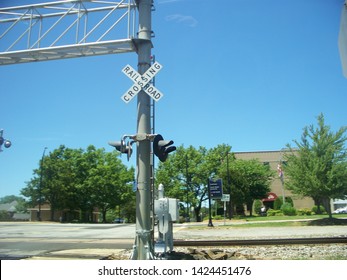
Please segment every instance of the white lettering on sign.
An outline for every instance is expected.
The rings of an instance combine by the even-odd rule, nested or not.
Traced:
[[[154,76],[161,70],[162,66],[157,62],[155,62],[142,76],[134,69],[130,65],[126,65],[121,71],[130,78],[135,84],[120,98],[126,103],[130,102],[141,90],[144,90],[150,97],[156,101],[159,101],[163,97],[163,93],[162,93],[150,83]]]
[[[135,85],[134,85],[121,97],[124,102],[127,103],[131,101],[141,89],[139,86]]]

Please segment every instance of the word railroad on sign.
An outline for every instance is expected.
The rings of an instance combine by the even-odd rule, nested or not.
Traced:
[[[151,84],[150,82],[157,73],[161,70],[162,66],[157,62],[155,62],[142,76],[134,69],[130,65],[126,65],[122,70],[123,73],[131,79],[134,83],[132,87],[120,98],[126,103],[130,102],[141,90],[144,90],[153,100],[158,101],[163,97],[163,93],[162,93]]]

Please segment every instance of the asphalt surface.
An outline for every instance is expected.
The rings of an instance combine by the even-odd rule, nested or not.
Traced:
[[[89,235],[84,238],[79,240],[73,239],[68,239],[67,236],[71,236],[71,229],[68,229],[70,233],[66,233],[66,237],[61,239],[56,238],[52,241],[42,240],[42,236],[38,233],[32,235],[32,242],[28,239],[26,244],[30,244],[34,247],[36,241],[39,249],[46,242],[49,247],[60,242],[65,244],[59,249],[51,249],[47,247],[42,252],[38,251],[31,254],[27,254],[28,250],[19,251],[14,255],[9,247],[8,252],[1,243],[0,255],[0,259],[25,259],[30,260],[63,259],[80,259],[99,260],[113,254],[117,254],[127,249],[131,249],[134,241],[135,231],[135,226],[131,225],[122,227],[109,226],[109,232],[106,224],[102,231],[96,225],[94,231],[99,233],[100,238],[93,238]],[[235,223],[227,221],[226,223],[222,222],[214,222],[214,227],[208,227],[206,223],[198,223],[174,224],[174,240],[203,240],[226,239],[255,239],[278,238],[321,237],[347,236],[347,226],[309,226],[275,227],[243,227],[234,227]],[[114,233],[115,229],[120,231],[121,238],[115,238]],[[77,229],[83,227],[83,225],[74,225],[73,229]],[[107,239],[100,236],[106,232]],[[90,232],[90,226],[86,225],[87,232]],[[11,239],[7,236],[6,241],[11,242]],[[53,232],[50,233],[52,237],[56,234]],[[71,246],[67,245],[71,241]],[[126,229],[130,232],[125,233]]]
[[[132,248],[135,234],[135,225],[131,224],[67,224],[39,222],[0,222],[0,259],[24,259],[45,258],[49,259],[60,258],[69,258],[78,259],[82,258],[93,259],[98,259],[106,254],[122,249]]]

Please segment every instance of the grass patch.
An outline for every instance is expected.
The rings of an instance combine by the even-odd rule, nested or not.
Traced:
[[[308,221],[286,221],[274,222],[268,221],[270,222],[264,222],[258,223],[254,222],[246,223],[233,223],[225,225],[220,224],[217,226],[212,227],[208,227],[207,224],[188,226],[187,229],[196,230],[207,230],[222,229],[243,228],[249,228],[270,227],[281,227],[302,226],[307,226]]]
[[[245,227],[268,227],[282,227],[301,226],[307,226],[308,221],[288,221],[274,222],[268,221],[270,222],[255,223],[237,224],[229,225],[224,227],[228,227],[231,228],[238,227],[242,228]]]
[[[303,226],[320,226],[347,225],[347,214],[341,215],[333,215],[339,218],[332,217],[334,218],[330,219],[325,215],[299,216],[277,216],[263,217],[257,216],[251,217],[247,217],[239,219],[226,220],[226,225],[219,223],[218,226],[220,228],[232,228],[239,227],[237,228],[256,227],[280,227]],[[188,227],[192,229],[213,229],[213,227],[207,227],[207,221],[205,221],[200,226],[196,226]],[[213,223],[217,222],[217,220],[213,220]],[[220,219],[219,222],[223,222]]]
[[[237,219],[237,220],[242,221],[252,222],[261,221],[277,221],[281,220],[282,221],[301,220],[309,220],[326,219],[329,217],[325,214],[326,215],[319,215],[299,216],[268,216],[264,217],[260,216],[245,217]],[[347,214],[333,214],[333,218],[336,219],[347,219]],[[232,221],[234,220],[233,218]]]

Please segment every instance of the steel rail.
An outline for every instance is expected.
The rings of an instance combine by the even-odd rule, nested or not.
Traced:
[[[336,244],[338,243],[347,244],[347,236],[343,237],[324,237],[302,238],[292,238],[270,239],[257,239],[235,240],[174,240],[174,246],[179,247],[186,247],[190,246],[199,247],[224,246],[226,247],[233,246],[253,246],[276,245],[296,245],[319,244]]]

